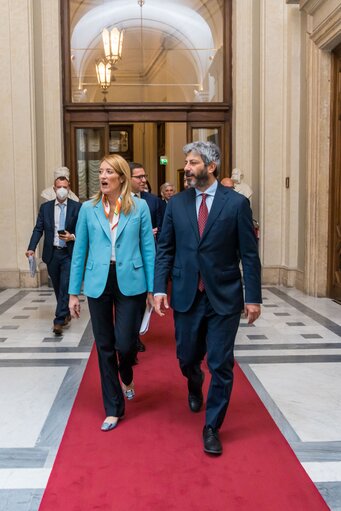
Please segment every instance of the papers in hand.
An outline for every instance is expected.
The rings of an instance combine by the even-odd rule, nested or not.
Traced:
[[[147,305],[145,310],[143,318],[141,324],[139,334],[142,335],[146,334],[149,328],[149,326],[151,315],[153,311],[153,307],[149,305]]]
[[[30,276],[33,277],[34,277],[37,271],[36,259],[34,255],[30,255],[28,258],[29,262],[29,266]]]

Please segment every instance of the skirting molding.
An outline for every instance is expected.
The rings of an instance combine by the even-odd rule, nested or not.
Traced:
[[[42,269],[37,273],[35,277],[31,278],[29,271],[15,270],[0,270],[0,289],[11,288],[36,288],[42,285],[46,285],[48,282],[48,275],[46,269]]]
[[[291,269],[284,267],[278,267],[275,266],[271,267],[263,267],[262,272],[262,285],[282,285],[288,287],[294,287],[302,291],[303,291],[304,287],[304,275],[303,271],[295,269]]]
[[[20,272],[17,270],[0,270],[0,287],[1,289],[10,288],[19,288],[20,286]]]

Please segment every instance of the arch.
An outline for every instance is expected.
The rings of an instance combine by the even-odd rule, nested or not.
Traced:
[[[128,6],[124,0],[118,0],[102,4],[88,11],[78,19],[71,31],[71,50],[73,54],[73,70],[79,81],[82,82],[89,60],[95,60],[94,56],[97,48],[101,46],[101,32],[104,27],[117,26],[126,32],[123,52],[126,53],[124,67],[118,65],[118,72],[130,77],[137,76],[140,68],[136,64],[136,50],[134,59],[134,44],[136,44],[136,36],[141,29],[141,13],[142,15],[143,39],[144,43],[142,50],[147,70],[159,57],[161,48],[164,52],[171,50],[187,50],[194,67],[196,75],[196,82],[200,87],[203,83],[214,58],[216,51],[222,44],[220,40],[214,40],[214,35],[207,20],[197,12],[188,7],[173,1],[161,4],[158,0],[148,0],[142,9],[137,2]],[[156,37],[157,32],[160,36]]]

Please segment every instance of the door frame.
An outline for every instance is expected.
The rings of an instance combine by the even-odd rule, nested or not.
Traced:
[[[341,256],[341,43],[337,48],[333,50],[331,93],[332,100],[331,105],[331,141],[330,161],[331,163],[330,172],[329,201],[330,199],[329,220],[328,266],[328,296],[331,298],[341,302],[341,275],[340,266],[337,261]],[[340,281],[335,275],[338,270]]]
[[[64,152],[65,164],[71,169],[71,176],[75,171],[73,167],[74,158],[72,154],[73,140],[73,128],[74,124],[80,125],[120,123],[125,124],[137,122],[151,122],[155,123],[176,122],[187,123],[189,128],[196,123],[200,123],[202,127],[213,126],[218,126],[221,132],[221,146],[222,158],[221,173],[222,177],[230,175],[232,158],[232,131],[231,127],[232,119],[232,0],[224,0],[224,31],[223,35],[224,47],[224,63],[222,71],[224,75],[224,82],[223,101],[218,103],[93,103],[72,103],[71,98],[71,60],[70,43],[69,0],[60,0],[62,58],[63,66],[63,111],[64,133]]]

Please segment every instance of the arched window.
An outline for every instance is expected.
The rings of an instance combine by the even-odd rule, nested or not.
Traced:
[[[225,17],[223,0],[168,0],[164,2],[157,0],[94,0],[87,2],[80,0],[70,0],[68,4],[68,13],[71,91],[70,98],[72,103],[87,103],[100,102],[119,103],[136,102],[181,103],[224,102],[224,21]],[[112,59],[104,57],[103,30],[108,38],[114,28],[113,36],[121,47],[116,48],[116,57]],[[100,85],[96,70],[96,64],[102,68],[103,74],[107,71]]]

